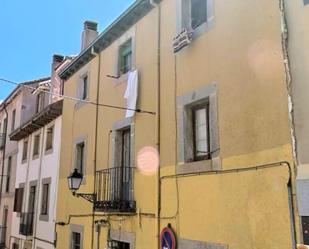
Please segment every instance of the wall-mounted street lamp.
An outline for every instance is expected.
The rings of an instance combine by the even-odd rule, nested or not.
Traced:
[[[79,189],[83,179],[83,174],[79,172],[78,173],[78,169],[74,169],[74,171],[67,177],[68,181],[68,186],[74,196],[79,197],[81,197],[92,203],[95,203],[96,201],[96,194],[94,193],[76,193]]]

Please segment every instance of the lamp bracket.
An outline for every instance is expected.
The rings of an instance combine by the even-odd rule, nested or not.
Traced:
[[[82,198],[87,200],[88,201],[92,203],[95,203],[96,199],[96,195],[94,192],[93,194],[89,193],[80,193],[72,192],[74,196],[78,197],[82,197]]]

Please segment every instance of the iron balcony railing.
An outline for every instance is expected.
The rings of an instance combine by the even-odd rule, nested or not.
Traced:
[[[20,222],[20,226],[19,233],[25,236],[32,236],[33,234],[33,229],[34,213],[21,213]]]
[[[6,248],[6,243],[7,227],[5,226],[0,226],[0,249],[2,249]]]
[[[102,170],[96,172],[96,190],[95,192],[96,196],[96,200],[94,203],[94,208],[96,211],[111,212],[136,212],[136,203],[134,199],[134,180],[134,168],[130,167],[116,167]]]
[[[3,149],[5,145],[5,141],[6,135],[5,133],[0,133],[0,150],[2,150]]]

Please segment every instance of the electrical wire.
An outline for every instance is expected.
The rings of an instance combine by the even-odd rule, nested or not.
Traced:
[[[135,109],[118,106],[106,104],[98,103],[89,100],[85,100],[74,97],[56,93],[41,89],[40,91],[50,95],[59,97],[73,101],[81,102],[94,105],[97,106],[110,108],[122,110],[128,110],[146,114],[156,115],[156,113],[151,111],[148,111],[140,109]],[[2,78],[0,78],[0,82],[5,82],[11,84],[11,85],[20,86],[30,90],[35,90],[38,88],[24,84],[20,84],[16,82]]]

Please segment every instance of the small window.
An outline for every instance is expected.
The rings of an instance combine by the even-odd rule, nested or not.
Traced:
[[[54,131],[54,127],[52,127],[54,126],[50,127],[47,129],[46,138],[46,146],[45,150],[47,151],[52,149],[53,147],[53,143]]]
[[[41,215],[47,215],[48,213],[49,197],[49,186],[51,186],[47,183],[48,184],[43,184],[42,191],[41,209]]]
[[[81,92],[81,96],[82,100],[83,100],[87,99],[88,95],[88,77],[87,75],[83,77],[82,81]]]
[[[130,38],[129,40],[122,45],[121,45],[119,49],[118,68],[118,74],[121,75],[126,73],[132,69],[132,41]]]
[[[207,0],[191,0],[190,5],[191,13],[191,25],[192,29],[195,29],[201,25],[207,22]]]
[[[85,155],[85,142],[81,142],[81,143],[76,144],[76,159],[75,168],[78,169],[79,172],[82,173],[84,172]]]
[[[12,121],[11,126],[11,131],[14,131],[15,127],[16,115],[16,110],[14,109],[12,113],[12,119],[11,123]]]
[[[12,157],[10,156],[8,157],[7,172],[5,192],[8,193],[10,189],[11,172],[12,162]]]
[[[309,245],[309,216],[302,216],[301,218],[302,224],[303,240],[304,244]]]
[[[33,151],[33,156],[35,156],[39,155],[40,141],[40,134],[38,134],[34,136],[34,140]]]
[[[23,161],[27,160],[28,148],[28,140],[24,140],[23,145],[22,162]]]
[[[18,244],[14,242],[12,245],[12,249],[19,249],[19,245]]]
[[[14,208],[13,211],[16,212],[20,213],[22,212],[23,196],[24,189],[22,188],[19,188],[15,189]]]
[[[36,110],[37,113],[41,111],[42,109],[43,111],[45,99],[45,95],[44,92],[42,92],[37,95]]]
[[[209,120],[209,105],[207,104],[202,104],[204,105],[199,105],[192,108],[192,119],[193,135],[194,157],[194,161],[196,161],[205,160],[210,158],[210,147]]]
[[[77,232],[72,232],[72,238],[71,249],[79,249],[83,248],[81,246],[81,234]]]
[[[110,240],[112,241],[109,241],[109,248],[114,249],[130,249],[130,244],[126,242],[118,241],[114,240]]]

